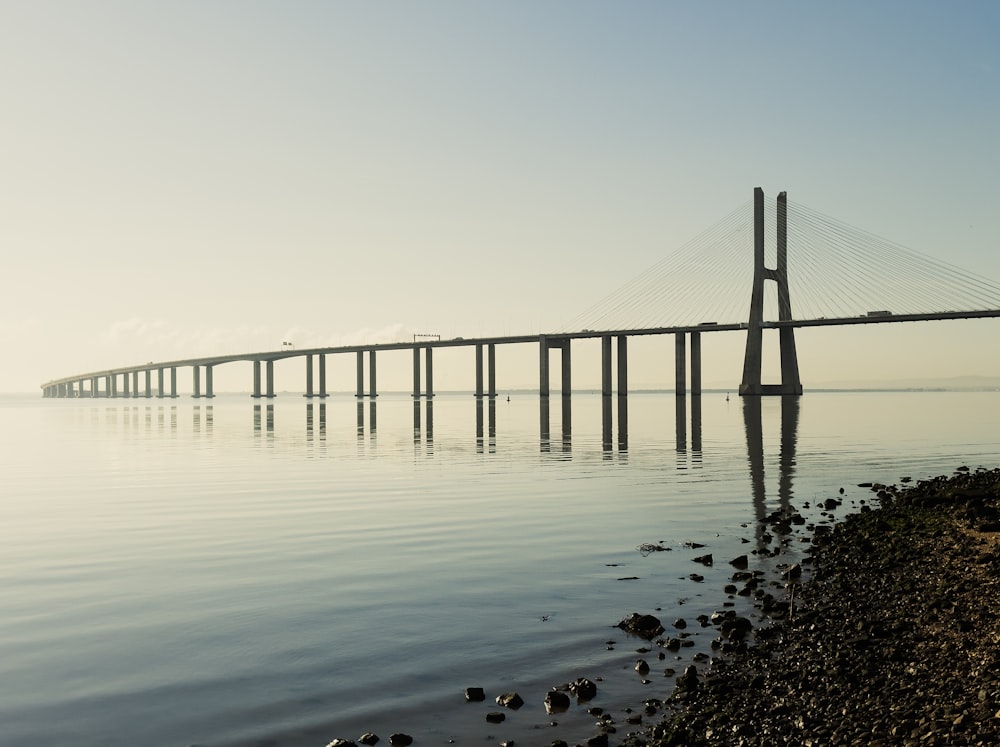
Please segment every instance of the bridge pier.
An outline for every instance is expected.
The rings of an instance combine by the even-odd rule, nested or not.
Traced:
[[[313,354],[306,354],[306,391],[304,396],[308,398],[313,398]]]
[[[126,398],[131,396],[130,392],[129,383],[129,372],[122,373],[122,396]]]
[[[274,371],[273,373],[274,364],[274,360],[267,360],[265,365],[266,381],[266,397],[270,399],[274,398]]]
[[[546,335],[539,335],[540,362],[539,371],[539,393],[541,397],[550,397],[549,364],[549,351],[553,348],[561,349],[561,364],[562,368],[561,379],[561,393],[564,397],[571,395],[571,357],[570,338],[564,338],[553,340]]]
[[[323,398],[327,397],[326,380],[326,354],[320,354],[318,360],[319,386],[319,397]],[[325,413],[325,411],[321,409],[321,413]]]
[[[152,372],[150,368],[144,371],[145,375],[145,397],[149,399],[152,395],[151,376]],[[209,390],[211,390],[211,380],[209,376]],[[209,367],[209,371],[211,370]]]
[[[744,363],[743,379],[739,389],[739,395],[802,395],[802,388],[798,370],[793,327],[780,327],[779,332],[781,375],[781,384],[762,384],[761,378],[763,335],[764,282],[769,279],[777,284],[779,321],[792,321],[787,272],[787,199],[785,191],[779,194],[777,200],[777,266],[774,270],[764,267],[764,197],[762,189],[758,187],[754,192],[754,275]]]
[[[201,389],[200,366],[196,365],[192,366],[193,372],[192,393],[192,397],[197,398],[201,398]]]
[[[357,374],[356,381],[356,398],[362,398],[366,396],[364,389],[364,351],[358,349],[356,363]],[[376,382],[376,350],[369,350],[369,391],[367,396],[372,397],[377,397]]]
[[[422,396],[421,387],[420,347],[414,346],[413,351],[413,398],[420,398],[421,396],[434,397],[433,388],[433,348],[429,347],[425,347],[425,366],[426,372],[425,389]]]
[[[213,364],[206,364],[205,368],[206,378],[206,390],[205,397],[210,398],[214,398],[213,383]],[[147,370],[146,375],[146,397],[150,396],[149,379],[149,373]]]
[[[253,360],[253,383],[252,398],[258,399],[261,398],[261,360]]]
[[[157,369],[157,381],[158,385],[157,390],[158,394],[157,395],[158,398],[162,398],[165,396],[164,387],[164,369],[161,367]]]

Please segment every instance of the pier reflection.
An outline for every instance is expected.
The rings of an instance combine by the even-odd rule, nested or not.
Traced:
[[[572,455],[572,409],[571,396],[565,395],[560,397],[560,437],[557,445],[558,453],[566,455]],[[540,449],[541,453],[552,453],[553,449],[551,429],[550,397],[539,397]]]
[[[475,405],[476,415],[476,452],[482,454],[485,446],[492,455],[496,450],[496,400],[492,397],[487,398],[484,405],[484,397],[477,397]],[[484,409],[487,418],[486,435],[484,440]]]
[[[754,511],[756,523],[757,550],[763,550],[768,543],[765,525],[761,522],[768,515],[763,431],[762,396],[744,396],[742,401]],[[780,440],[778,466],[778,510],[786,510],[790,504],[796,461],[797,434],[800,408],[800,397],[793,395],[782,395],[780,399]]]

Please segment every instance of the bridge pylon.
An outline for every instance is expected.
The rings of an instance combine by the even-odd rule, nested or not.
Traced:
[[[739,395],[802,395],[802,387],[799,375],[793,327],[779,327],[779,337],[781,384],[761,384],[763,338],[763,320],[764,280],[773,280],[777,285],[779,321],[791,321],[792,317],[787,270],[787,199],[785,191],[777,196],[777,265],[774,270],[764,266],[764,196],[763,191],[760,187],[754,189],[754,275],[745,354],[743,377],[739,390]]]

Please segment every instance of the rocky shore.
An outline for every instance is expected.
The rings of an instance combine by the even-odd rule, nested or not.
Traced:
[[[728,650],[706,666],[680,677],[671,697],[646,702],[642,729],[612,735],[629,747],[725,745],[1000,745],[1000,470],[972,470],[962,467],[953,475],[919,482],[911,486],[870,486],[881,500],[813,537],[801,584],[796,569],[787,569],[785,584],[755,593],[765,618],[744,636],[720,637],[718,645]]]

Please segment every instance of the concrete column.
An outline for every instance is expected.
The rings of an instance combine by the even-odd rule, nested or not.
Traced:
[[[571,356],[570,339],[564,339],[561,345],[561,364],[562,372],[561,393],[563,397],[571,396]]]
[[[164,370],[162,367],[157,370],[158,388],[158,398],[162,398],[165,396],[164,387]]]
[[[67,382],[64,387],[63,391],[61,392],[61,396],[72,398],[75,396],[74,387],[74,382]]]
[[[139,397],[139,377],[138,379],[139,371],[135,371],[131,373],[132,379],[132,397]]]
[[[377,396],[376,377],[376,350],[369,350],[369,396],[373,398]]]
[[[364,354],[360,349],[357,354],[356,367],[357,365],[356,380],[356,397],[361,399],[364,395]]]
[[[617,340],[618,396],[626,396],[628,392],[627,381],[627,371],[628,367],[627,354],[627,336],[623,335],[618,335]]]
[[[475,396],[481,399],[484,393],[483,386],[483,346],[481,343],[475,345]]]
[[[739,391],[741,395],[761,395],[762,334],[764,290],[763,286],[766,272],[764,265],[764,194],[760,187],[754,189],[754,273],[744,364],[743,378]]]
[[[323,398],[327,397],[326,382],[326,354],[320,354],[318,360],[319,372],[319,396]]]
[[[426,372],[425,395],[429,398],[434,396],[433,387],[433,357],[432,359],[433,348],[429,346],[425,348],[425,362]]]
[[[274,360],[267,360],[265,368],[266,374],[266,394],[267,398],[274,398],[274,376],[273,374]]]
[[[78,383],[78,397],[85,397],[85,380],[81,379]]]
[[[540,397],[546,398],[550,396],[549,385],[549,360],[548,341],[546,335],[539,335],[539,354],[540,358],[539,373],[539,391]]]
[[[488,394],[490,398],[496,398],[497,394],[496,383],[496,366],[495,343],[488,343]]]
[[[110,393],[111,397],[118,397],[117,386],[117,375],[112,374],[108,376],[108,381]]]
[[[194,364],[193,369],[193,391],[192,396],[195,398],[201,398],[201,391],[200,366]]]
[[[129,373],[125,372],[122,376],[122,397],[130,397],[129,380]]]
[[[145,397],[149,399],[152,395],[151,376],[152,372],[149,368],[145,372]],[[209,377],[209,389],[211,389],[211,380]]]
[[[177,398],[177,388],[176,383],[177,375],[176,367],[170,367],[170,398]]]
[[[99,378],[95,376],[96,377],[92,377],[91,384],[91,397],[95,397],[95,398],[99,396]]]
[[[205,395],[208,399],[214,397],[213,382],[213,366],[209,364],[205,366],[206,378],[206,391]],[[147,370],[147,396],[149,396],[149,373]]]
[[[417,398],[421,395],[420,386],[420,352],[418,347],[414,346],[413,351],[413,397]]]
[[[602,355],[602,396],[612,396],[612,338],[609,334],[601,337]]]
[[[685,335],[681,332],[675,333],[675,392],[677,396],[686,396],[686,354]]]
[[[306,388],[305,397],[309,398],[313,397],[313,354],[306,354]]]
[[[253,384],[252,397],[258,399],[261,397],[261,361],[257,360],[253,360]]]
[[[690,385],[692,396],[699,396],[702,394],[701,381],[701,344],[700,332],[690,332],[690,358],[691,380]]]

